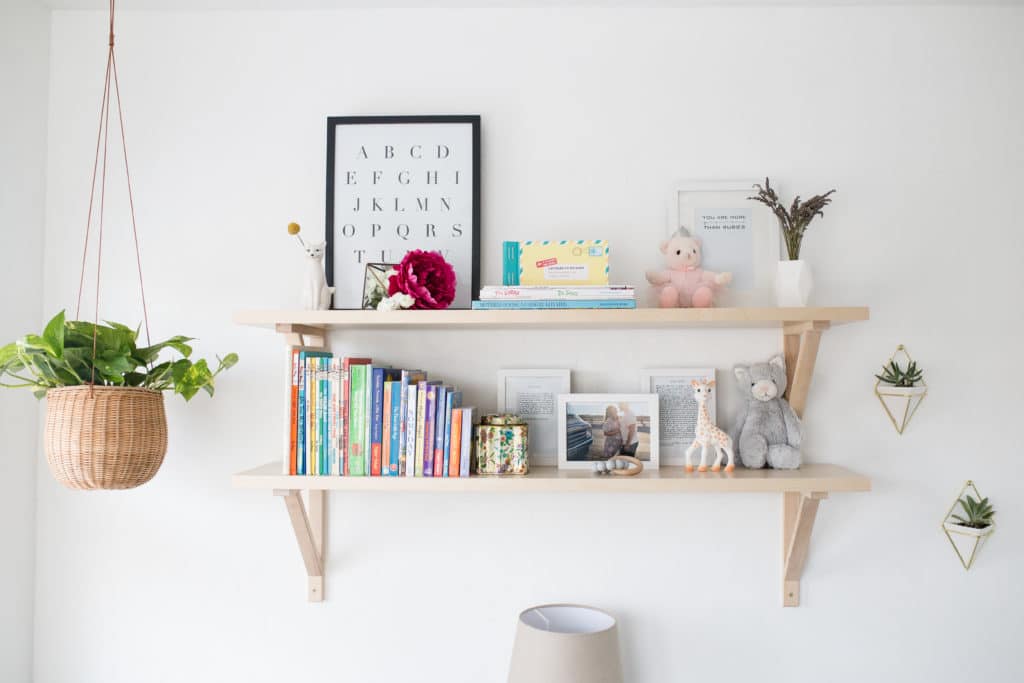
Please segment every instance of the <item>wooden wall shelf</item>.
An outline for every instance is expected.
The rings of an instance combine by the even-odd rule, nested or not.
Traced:
[[[270,491],[283,498],[307,573],[308,600],[323,601],[325,492],[473,492],[493,494],[588,492],[593,493],[782,493],[782,605],[799,606],[801,579],[818,506],[830,493],[868,491],[872,485],[868,478],[836,465],[810,463],[795,471],[737,469],[734,473],[687,473],[679,466],[646,471],[635,477],[600,477],[586,471],[561,471],[551,467],[536,467],[526,477],[500,478],[315,477],[282,475],[280,461],[235,474],[231,481],[236,488]],[[379,312],[373,311],[245,311],[234,314],[235,323],[271,328],[284,335],[287,345],[327,346],[329,331],[357,328],[382,329],[539,327],[664,328],[709,327],[780,328],[788,375],[787,398],[797,414],[803,416],[822,332],[833,325],[868,320],[867,307],[817,307],[813,308],[756,308],[480,311],[463,310]]]
[[[702,326],[775,328],[795,324],[811,322],[838,324],[868,320],[868,307],[823,307],[775,308],[758,308],[659,309],[655,308],[588,310],[509,310],[487,311],[477,310],[401,311],[385,312],[354,310],[303,311],[244,311],[234,314],[234,323],[272,328],[291,325],[325,329],[417,327],[501,327],[516,326],[557,327],[580,326],[613,327],[671,327]]]

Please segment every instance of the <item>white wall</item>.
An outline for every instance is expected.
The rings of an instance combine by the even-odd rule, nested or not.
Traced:
[[[119,27],[121,73],[154,334],[193,333],[203,354],[238,350],[243,363],[224,378],[215,400],[168,401],[173,440],[164,469],[150,485],[128,493],[71,494],[40,475],[35,671],[38,683],[237,680],[500,681],[504,675],[518,609],[550,600],[602,605],[620,617],[628,680],[638,683],[688,680],[947,680],[968,670],[997,681],[1024,677],[1017,641],[1024,623],[1022,508],[1017,382],[1005,379],[1022,342],[1019,202],[1024,98],[1024,12],[1018,8],[840,8],[829,9],[406,11],[124,14]],[[307,605],[301,564],[280,500],[229,488],[229,474],[278,456],[281,344],[270,332],[231,326],[232,310],[292,305],[301,258],[283,228],[292,219],[312,229],[323,221],[324,118],[331,113],[482,113],[484,124],[484,281],[498,281],[502,238],[607,235],[617,247],[614,279],[640,284],[642,270],[657,262],[667,185],[674,179],[771,175],[787,193],[840,188],[834,203],[806,240],[806,255],[817,269],[819,303],[871,305],[872,321],[827,332],[807,414],[809,460],[841,463],[874,477],[872,494],[834,496],[821,507],[799,609],[780,609],[780,500],[766,496],[350,495],[331,499],[326,603]],[[778,351],[780,339],[768,331],[502,331],[338,335],[334,347],[436,372],[462,384],[470,401],[491,410],[498,366],[570,366],[578,391],[633,390],[642,366],[712,364],[722,369]],[[47,216],[46,309],[67,305],[73,297],[105,44],[102,14],[63,12],[54,15]],[[906,435],[897,438],[871,392],[872,372],[901,341],[926,365],[931,393]],[[970,574],[962,571],[939,528],[940,517],[965,478],[974,478],[999,509],[999,530]],[[138,320],[126,227],[111,221],[104,307],[110,318]],[[723,372],[722,414],[731,417],[737,395]]]
[[[0,92],[5,93],[0,106],[0,223],[2,265],[0,273],[0,346],[30,331],[38,331],[41,320],[43,257],[46,125],[50,13],[30,2],[7,2],[0,10]],[[35,457],[37,452],[39,405],[27,392],[0,390],[0,480],[4,485],[4,495],[0,497],[0,657],[0,680],[12,683],[25,683],[31,678],[34,564]]]

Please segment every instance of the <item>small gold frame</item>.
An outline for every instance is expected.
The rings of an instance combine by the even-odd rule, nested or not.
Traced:
[[[957,508],[959,501],[969,489],[973,491],[975,498],[981,500],[982,496],[972,480],[967,480],[943,519],[941,527],[951,544],[965,570],[969,570],[973,564],[978,551],[987,539],[995,530],[995,522],[983,529],[976,530],[961,526],[951,521],[951,516]],[[953,538],[953,534],[973,538],[973,545],[969,555],[966,560]]]
[[[927,385],[923,378],[918,386],[911,387],[895,387],[885,384],[880,380],[876,380],[875,393],[898,434],[902,435],[908,424],[927,394]],[[897,356],[902,353],[908,364],[913,360],[903,344],[900,344],[885,365],[896,360]],[[887,401],[893,401],[895,412],[891,409]],[[908,391],[920,389],[921,391]]]

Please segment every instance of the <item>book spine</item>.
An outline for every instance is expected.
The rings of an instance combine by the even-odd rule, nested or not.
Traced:
[[[388,466],[387,470],[390,476],[400,476],[400,450],[403,442],[400,428],[401,422],[401,407],[402,385],[401,381],[391,381],[390,409],[391,417],[390,422],[391,428]]]
[[[426,395],[426,403],[424,415],[424,449],[423,472],[423,477],[432,477],[434,459],[433,455],[434,447],[434,436],[436,424],[436,408],[438,387],[435,385],[428,385]]]
[[[435,404],[433,450],[433,465],[432,470],[433,476],[438,477],[442,476],[444,425],[444,416],[447,394],[450,389],[450,387],[438,387],[437,398],[436,396]]]
[[[555,299],[533,300],[492,300],[477,300],[472,302],[472,310],[526,310],[549,309],[636,309],[636,299]]]
[[[514,286],[519,284],[519,243],[514,241],[505,241],[503,244],[503,275],[502,284],[508,286]]]
[[[381,470],[380,474],[383,476],[390,476],[391,442],[392,421],[391,423],[392,382],[386,380],[383,385],[382,398],[382,419],[381,442]]]
[[[370,476],[371,460],[371,431],[373,411],[372,390],[373,365],[367,368],[362,398],[364,405],[362,432],[363,471],[365,476]]]
[[[343,476],[347,476],[347,462],[346,455],[348,447],[347,429],[349,398],[349,383],[350,359],[345,358],[342,363],[341,369],[339,399],[340,399],[339,422],[339,451],[338,455],[339,465],[339,475]]]
[[[531,286],[513,287],[502,287],[483,288],[480,293],[480,300],[572,300],[635,299],[635,290],[631,287],[559,287]]]
[[[338,384],[340,380],[340,359],[332,357],[328,376],[330,401],[330,416],[329,420],[330,440],[330,473],[333,477],[339,474],[338,464],[338,431],[339,399]]]
[[[306,356],[305,352],[300,352],[299,357],[298,382],[298,399],[297,450],[297,463],[296,474],[301,475],[305,475],[306,430],[306,374],[305,370],[306,360]]]
[[[370,476],[381,476],[383,432],[383,413],[384,368],[373,368],[371,401],[372,407],[372,421],[370,427],[370,441],[371,455]]]
[[[442,456],[440,466],[442,477],[449,477],[452,417],[452,413],[454,402],[455,392],[449,392],[446,396],[446,400],[444,414],[444,423],[442,443]]]
[[[330,448],[329,430],[330,408],[329,379],[329,373],[330,357],[321,358],[321,374],[322,424],[321,433],[322,437],[321,448],[320,475],[326,475],[330,473],[330,462],[329,458]]]
[[[364,476],[362,443],[365,406],[363,389],[365,382],[366,365],[354,365],[350,367],[349,396],[348,444],[346,466],[346,474],[352,476]]]
[[[453,477],[460,477],[461,434],[462,422],[462,410],[457,408],[453,408],[451,422],[450,448],[448,476]]]
[[[426,422],[425,415],[426,409],[427,387],[426,382],[420,382],[418,386],[416,425],[415,467],[414,472],[414,476],[424,476],[424,450],[426,434]]]
[[[410,378],[410,383],[408,387],[408,391],[405,421],[406,440],[404,462],[405,472],[405,476],[411,477],[415,475],[416,445],[417,401],[418,384],[412,383]]]
[[[398,456],[399,468],[397,474],[401,476],[406,474],[407,432],[408,394],[411,372],[403,370],[401,374],[400,384],[399,413],[399,441]]]
[[[470,407],[461,410],[462,414],[462,449],[460,457],[460,477],[466,477],[470,476],[471,466],[471,457],[473,437],[473,415],[474,409]]]
[[[289,434],[289,446],[286,474],[293,475],[297,474],[297,455],[298,407],[298,388],[299,350],[294,348],[289,355],[290,365],[289,410],[288,430]]]

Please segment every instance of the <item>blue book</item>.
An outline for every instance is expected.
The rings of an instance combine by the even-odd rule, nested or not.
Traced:
[[[548,309],[636,309],[636,301],[631,299],[581,300],[562,299],[558,300],[513,300],[494,300],[472,301],[472,310],[525,310]]]
[[[519,285],[519,277],[520,273],[519,260],[519,242],[513,241],[505,241],[503,244],[503,280],[502,284],[505,286],[515,286]]]
[[[320,457],[318,474],[325,475],[330,474],[330,457],[329,446],[330,442],[329,419],[330,412],[329,407],[330,395],[328,379],[329,375],[330,356],[318,358],[319,364],[318,378],[320,389],[320,397],[318,401],[321,422],[320,435]]]
[[[398,476],[400,472],[400,460],[401,446],[403,442],[401,427],[402,420],[401,413],[403,393],[402,388],[402,381],[391,381],[391,388],[390,393],[391,403],[390,407],[389,460],[387,464],[386,473],[390,476]],[[403,376],[408,376],[403,371]]]
[[[442,476],[445,477],[451,476],[449,471],[450,465],[451,433],[453,411],[461,408],[462,396],[462,391],[451,391],[446,395],[445,417],[443,447],[443,471]]]
[[[435,382],[429,382],[425,383],[426,394],[425,407],[423,419],[424,427],[423,477],[433,477],[433,463],[434,431],[436,420],[436,401],[439,388]]]
[[[442,477],[441,467],[443,463],[443,456],[442,451],[444,435],[444,419],[447,393],[453,389],[449,386],[440,386],[438,389],[434,418],[433,447],[432,451],[433,455],[433,476],[438,477]]]

